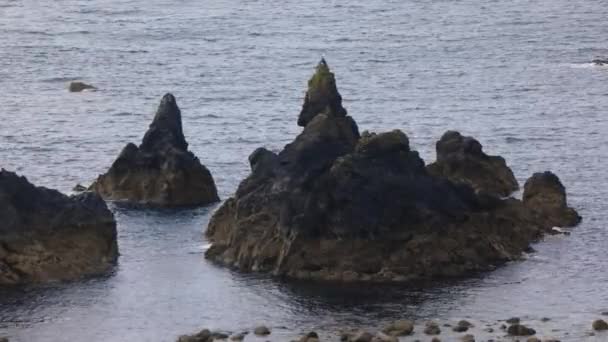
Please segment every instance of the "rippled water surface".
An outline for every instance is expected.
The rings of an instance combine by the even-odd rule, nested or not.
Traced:
[[[539,243],[528,259],[466,281],[437,284],[429,288],[336,288],[284,283],[267,278],[233,273],[205,262],[203,231],[214,207],[182,211],[137,210],[112,206],[118,222],[121,257],[115,273],[104,278],[0,292],[0,331],[17,341],[172,341],[176,335],[203,327],[241,329],[264,323],[289,330],[322,329],[355,324],[374,326],[398,317],[476,318],[491,321],[517,315],[535,319],[547,316],[586,332],[590,321],[608,307],[608,187],[606,182],[608,161],[608,69],[587,64],[594,57],[608,55],[608,8],[604,0],[432,0],[352,1],[232,0],[105,0],[95,1],[73,0],[0,0],[0,166],[27,176],[33,182],[68,192],[77,182],[87,184],[107,168],[127,141],[139,142],[163,93],[173,91],[182,109],[185,133],[191,148],[212,171],[222,197],[227,199],[248,171],[247,155],[261,145],[278,151],[301,130],[295,124],[309,75],[320,56],[325,56],[336,75],[345,106],[363,130],[403,129],[427,162],[434,160],[434,143],[446,129],[457,129],[480,140],[488,153],[504,155],[521,182],[537,170],[554,169],[567,187],[570,201],[585,219],[568,237],[550,237]],[[98,86],[98,92],[68,93],[67,82],[78,78]],[[565,341],[583,338],[557,330]]]

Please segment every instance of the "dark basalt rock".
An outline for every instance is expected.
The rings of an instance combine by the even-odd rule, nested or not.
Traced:
[[[591,61],[593,62],[592,63],[599,66],[603,66],[608,65],[608,59],[595,59]]]
[[[250,157],[251,173],[240,185],[234,197],[227,200],[213,215],[206,233],[212,244],[205,256],[219,263],[246,271],[258,271],[296,278],[350,281],[401,281],[424,278],[459,276],[472,272],[491,269],[504,261],[517,259],[530,243],[551,229],[553,222],[548,222],[521,201],[512,198],[501,199],[487,192],[477,192],[466,182],[452,182],[450,178],[430,173],[417,152],[411,150],[407,136],[399,130],[378,134],[366,133],[360,135],[356,124],[350,116],[333,115],[325,108],[308,120],[302,132],[278,154],[259,148]],[[495,160],[481,153],[481,147],[468,142],[458,144],[464,159],[477,165]],[[501,182],[488,180],[491,185]]]
[[[96,90],[97,88],[91,85],[78,81],[74,81],[69,83],[68,90],[71,92],[81,92],[87,90]]]
[[[569,227],[574,226],[580,222],[581,218],[573,208],[568,207],[565,188],[557,176],[548,170],[542,173],[536,173],[530,178],[526,182],[524,186],[523,203],[540,216],[543,221],[553,226]]]
[[[133,202],[163,206],[191,206],[208,204],[219,200],[215,184],[210,172],[189,149],[182,130],[181,112],[173,95],[167,93],[162,99],[154,119],[143,139],[139,147],[131,143],[127,144],[109,170],[98,178],[91,188],[107,199]]]
[[[348,113],[342,106],[342,99],[337,89],[334,74],[330,71],[326,62],[323,58],[316,68],[316,72],[308,82],[308,90],[305,96],[304,104],[298,119],[298,125],[304,127],[318,114],[323,113],[330,116],[344,117]]]
[[[428,169],[430,173],[438,177],[446,178],[456,183],[465,183],[471,185],[477,192],[484,192],[501,196],[507,196],[519,188],[517,181],[513,173],[501,156],[491,156],[484,153],[481,145],[475,138],[462,136],[459,132],[453,131],[447,131],[436,144],[437,161],[429,165]]]
[[[62,194],[58,191],[32,185],[25,177],[20,177],[14,173],[1,169],[0,174],[0,248],[0,285],[74,279],[82,276],[102,273],[111,268],[117,259],[116,224],[113,216],[102,199],[96,194],[89,192],[70,197]]]

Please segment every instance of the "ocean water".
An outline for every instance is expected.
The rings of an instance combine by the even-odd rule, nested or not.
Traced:
[[[205,327],[236,331],[264,323],[278,331],[332,330],[351,325],[377,327],[395,318],[452,320],[469,317],[480,325],[517,315],[534,322],[550,316],[545,330],[565,341],[608,340],[608,336],[587,336],[592,320],[608,309],[608,146],[608,69],[588,63],[595,57],[608,56],[608,6],[602,0],[449,0],[326,1],[226,0],[98,0],[0,0],[0,166],[28,177],[31,182],[69,192],[76,183],[88,184],[106,170],[127,141],[139,143],[164,92],[173,92],[182,110],[184,129],[190,148],[213,173],[222,199],[228,198],[248,171],[247,156],[259,145],[278,151],[301,130],[296,124],[307,81],[322,55],[335,73],[345,106],[363,130],[380,131],[401,128],[428,163],[435,159],[434,142],[449,128],[480,139],[487,153],[503,155],[522,184],[535,171],[554,170],[566,185],[570,202],[585,219],[569,236],[551,236],[534,245],[537,252],[494,271],[465,280],[437,283],[427,286],[326,286],[278,281],[264,276],[239,274],[204,261],[204,230],[215,206],[190,210],[140,210],[111,204],[118,223],[120,260],[113,274],[101,278],[0,291],[0,333],[16,341],[173,341],[177,335]],[[99,87],[97,92],[68,93],[67,83],[78,78]]]

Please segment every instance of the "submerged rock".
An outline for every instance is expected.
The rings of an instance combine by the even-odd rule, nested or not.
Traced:
[[[215,183],[209,171],[189,149],[182,130],[181,112],[173,95],[167,93],[162,99],[153,121],[145,135],[139,147],[131,143],[127,144],[110,168],[105,174],[99,176],[90,188],[106,199],[125,201],[162,206],[192,206],[208,204],[219,200]]]
[[[306,127],[295,139],[277,154],[261,147],[250,156],[251,173],[239,186],[235,195],[224,203],[214,214],[205,233],[213,245],[206,251],[206,257],[219,263],[246,271],[257,271],[295,278],[349,281],[404,281],[423,278],[461,276],[473,272],[492,269],[505,261],[517,259],[530,243],[552,228],[552,223],[537,214],[521,201],[512,198],[501,199],[489,193],[489,188],[506,190],[516,187],[516,183],[501,180],[513,177],[502,158],[485,156],[478,145],[459,138],[447,146],[460,146],[458,151],[446,153],[448,161],[453,154],[462,157],[460,164],[470,162],[488,170],[471,177],[483,192],[475,192],[470,182],[453,182],[448,174],[430,172],[416,151],[411,150],[408,137],[398,130],[382,133],[359,133],[357,125],[336,100],[339,94],[330,86],[329,99],[318,96],[313,101],[327,105],[312,107],[309,94],[305,99],[306,119],[298,121]],[[316,71],[323,70],[323,75],[331,74],[324,60]],[[498,172],[500,180],[491,180],[491,172]],[[332,73],[330,84],[336,86]],[[445,161],[441,151],[440,164]]]
[[[96,90],[97,88],[91,85],[78,81],[73,81],[69,83],[68,90],[71,92],[81,92],[85,90]]]
[[[436,144],[437,161],[429,165],[428,169],[430,173],[438,177],[446,178],[453,182],[458,183],[462,182],[471,186],[477,191],[494,194],[501,196],[507,196],[519,188],[518,184],[511,169],[507,165],[505,159],[499,156],[491,156],[484,153],[481,145],[475,138],[462,136],[459,132],[453,131],[447,131]]]
[[[16,174],[2,169],[0,173],[0,255],[0,285],[67,280],[106,272],[113,266],[117,258],[116,225],[114,218],[104,202],[98,195],[88,192],[69,197],[55,190],[35,186]]]

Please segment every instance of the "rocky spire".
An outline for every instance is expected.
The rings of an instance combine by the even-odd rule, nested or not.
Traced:
[[[144,137],[140,148],[147,151],[152,151],[165,148],[171,146],[181,150],[186,151],[188,146],[184,136],[182,128],[181,113],[175,98],[172,94],[168,93],[163,96],[154,119]]]
[[[342,106],[342,99],[337,89],[336,83],[334,75],[330,70],[325,60],[323,58],[317,66],[315,74],[311,78],[308,83],[308,90],[305,96],[303,107],[298,119],[298,125],[304,127],[318,114],[323,112],[329,115],[340,117],[346,116],[347,112]]]

